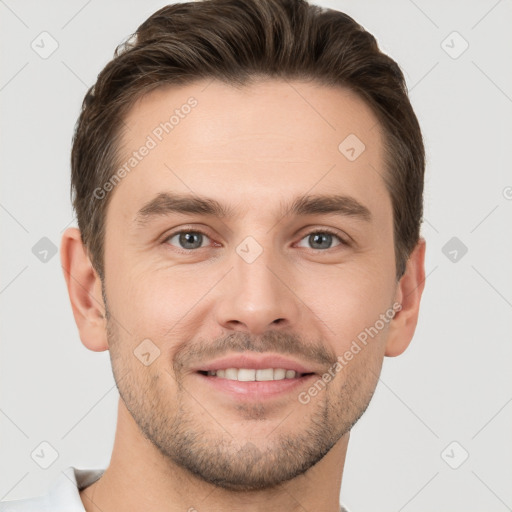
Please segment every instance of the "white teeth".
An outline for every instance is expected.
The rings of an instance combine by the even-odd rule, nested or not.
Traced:
[[[255,380],[260,381],[269,381],[274,380],[274,370],[270,368],[268,369],[260,369],[256,370],[255,379]],[[239,379],[240,381],[240,376]]]
[[[225,370],[225,378],[231,380],[238,380],[238,370],[235,368],[229,368]]]
[[[239,369],[238,372],[238,380],[246,382],[251,381],[255,381],[256,379],[256,370],[254,369]]]
[[[264,369],[228,368],[229,369],[210,370],[206,373],[210,376],[215,376],[231,380],[236,380],[245,382],[256,381],[267,381],[289,379],[294,378],[301,375],[293,370],[287,370],[280,368],[274,369],[270,368]]]
[[[286,370],[284,369],[274,369],[273,379],[276,380],[280,380],[285,379],[286,374]]]

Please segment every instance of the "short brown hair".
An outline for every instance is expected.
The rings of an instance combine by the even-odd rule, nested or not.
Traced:
[[[103,255],[105,218],[110,195],[99,200],[93,192],[112,177],[117,167],[124,118],[135,101],[153,89],[169,84],[184,85],[203,79],[215,79],[237,85],[249,84],[254,77],[309,80],[323,85],[348,87],[362,98],[375,113],[383,128],[386,159],[385,181],[393,204],[395,254],[397,280],[403,275],[409,255],[418,242],[423,210],[423,190],[425,155],[420,127],[409,100],[404,76],[396,62],[380,51],[374,37],[349,16],[341,12],[309,4],[304,0],[205,0],[166,6],[149,17],[126,42],[116,48],[113,59],[107,64],[85,96],[75,130],[71,157],[73,202],[83,242],[89,252],[94,267],[102,280],[104,276]]]

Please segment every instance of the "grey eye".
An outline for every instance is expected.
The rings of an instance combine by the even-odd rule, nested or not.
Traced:
[[[171,242],[177,238],[178,247],[183,249],[190,250],[197,249],[203,246],[204,239],[208,237],[202,233],[193,231],[183,231],[173,235],[166,240],[172,245],[176,245],[176,243]]]
[[[315,249],[328,249],[334,246],[332,244],[334,239],[338,239],[339,243],[335,245],[340,245],[342,242],[340,238],[336,235],[327,232],[321,231],[317,231],[319,232],[311,233],[302,239],[301,242],[306,239],[310,248]]]

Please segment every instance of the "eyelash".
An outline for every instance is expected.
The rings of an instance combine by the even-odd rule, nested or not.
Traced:
[[[300,240],[301,241],[305,238],[311,235],[318,234],[327,234],[331,235],[335,237],[340,241],[340,245],[349,246],[350,244],[337,233],[333,230],[326,228],[322,228],[324,229],[315,230],[308,233],[303,236]],[[177,235],[184,233],[194,233],[201,234],[210,239],[209,235],[200,229],[195,228],[193,229],[182,229],[174,232],[165,237],[164,241],[162,242],[166,243],[171,239]],[[175,249],[186,254],[206,248],[207,247],[202,247],[194,249],[186,249],[174,246],[171,246]],[[311,251],[325,252],[331,249],[335,249],[337,246],[326,249],[314,249],[310,248]]]

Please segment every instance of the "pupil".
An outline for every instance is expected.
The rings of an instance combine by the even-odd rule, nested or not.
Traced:
[[[197,248],[201,246],[202,236],[200,233],[182,233],[180,236],[180,243],[188,249],[193,248]],[[190,247],[186,245],[191,243],[194,247]],[[194,246],[194,238],[196,238],[196,243]],[[197,239],[199,239],[199,243],[197,246]]]
[[[310,239],[312,243],[312,245],[318,244],[322,247],[314,247],[317,248],[329,248],[332,236],[333,235],[327,234],[329,233],[325,233],[323,234],[314,234],[310,236]],[[324,241],[323,245],[322,243],[322,238]]]

